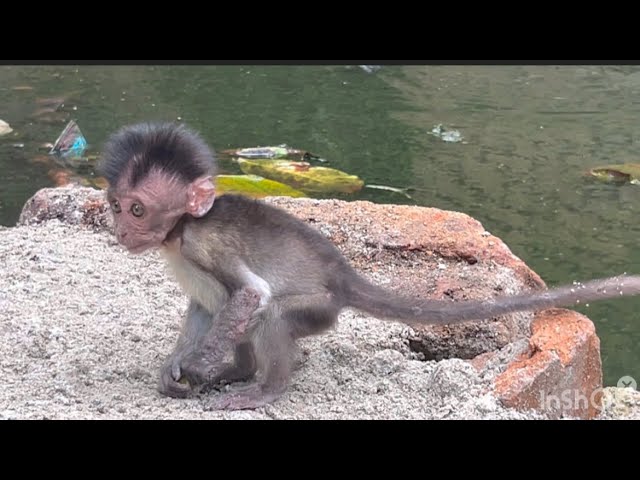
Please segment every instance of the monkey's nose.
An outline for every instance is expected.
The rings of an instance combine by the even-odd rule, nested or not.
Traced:
[[[117,237],[118,241],[122,241],[127,235],[127,234],[126,230],[125,232],[119,232],[117,233]]]

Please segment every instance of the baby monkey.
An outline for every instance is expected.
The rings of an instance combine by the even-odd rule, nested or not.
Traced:
[[[107,197],[113,212],[116,239],[132,253],[138,254],[150,249],[159,249],[191,301],[177,344],[162,368],[159,390],[166,395],[181,397],[190,395],[194,382],[249,380],[248,384],[214,396],[208,406],[212,409],[248,409],[260,407],[279,398],[289,386],[295,342],[299,338],[322,333],[331,328],[344,308],[353,307],[379,318],[400,321],[410,325],[427,324],[446,324],[483,319],[518,311],[533,310],[640,293],[640,276],[606,278],[583,284],[482,301],[454,302],[403,297],[371,283],[355,271],[332,243],[319,232],[286,212],[263,202],[236,195],[225,195],[217,198],[213,179],[216,173],[214,153],[197,133],[183,126],[170,123],[143,123],[122,128],[107,140],[99,169],[108,182]],[[233,365],[222,372],[207,350],[218,340],[215,333],[224,308],[239,290],[250,288],[259,294],[259,304],[244,335],[236,342]]]

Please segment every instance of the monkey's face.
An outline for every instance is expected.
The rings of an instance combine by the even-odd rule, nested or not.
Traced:
[[[149,249],[161,247],[163,242],[174,227],[179,219],[186,211],[178,205],[169,205],[165,203],[149,202],[139,196],[133,195],[110,196],[109,201],[113,213],[116,239],[123,246],[131,253],[139,254]]]
[[[132,254],[139,254],[149,249],[161,247],[182,216],[188,214],[197,217],[205,215],[212,206],[215,193],[210,177],[203,177],[189,184],[183,183],[179,178],[167,176],[161,172],[154,172],[133,188],[125,183],[107,191],[107,198],[113,213],[115,233],[118,242]]]
[[[133,188],[127,185],[107,190],[107,196],[113,215],[116,240],[131,253],[139,254],[149,249],[161,247],[163,242],[181,217],[186,212],[187,196],[187,187],[178,183],[169,181],[165,178],[150,177]]]

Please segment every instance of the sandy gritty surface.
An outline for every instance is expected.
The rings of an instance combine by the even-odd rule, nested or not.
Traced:
[[[296,371],[289,392],[275,404],[253,411],[227,412],[204,412],[201,398],[182,400],[163,397],[156,391],[158,367],[174,345],[187,302],[156,253],[133,257],[118,247],[108,233],[97,233],[52,221],[35,227],[0,228],[0,419],[194,419],[203,418],[258,419],[473,419],[477,418],[528,419],[536,415],[504,410],[487,391],[491,379],[481,377],[469,363],[461,360],[423,361],[408,348],[407,327],[370,318],[355,312],[343,312],[336,331],[301,342],[301,365]]]

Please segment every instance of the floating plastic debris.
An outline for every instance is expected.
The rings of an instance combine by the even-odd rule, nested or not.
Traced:
[[[81,157],[87,147],[87,142],[75,121],[71,119],[54,144],[49,154],[59,155],[63,157]]]
[[[281,159],[265,160],[252,160],[244,158],[238,158],[238,163],[241,169],[245,174],[256,175],[279,182],[306,193],[323,193],[332,192],[353,193],[360,190],[365,183],[356,176],[334,169],[318,166],[312,166],[307,162],[299,162]]]
[[[432,128],[430,134],[438,137],[444,141],[454,143],[461,142],[463,138],[460,132],[456,130],[445,130],[442,125],[443,124],[438,124]]]
[[[363,186],[366,188],[384,190],[393,192],[398,193],[403,195],[409,199],[413,199],[412,198],[407,192],[408,188],[410,187],[405,188],[401,188],[384,185],[367,184]]]
[[[217,175],[216,180],[217,192],[221,195],[228,193],[236,193],[256,198],[262,198],[268,196],[276,196],[305,197],[304,193],[294,189],[284,184],[255,175]]]
[[[10,126],[9,124],[2,120],[0,120],[0,136],[2,136],[12,132],[13,130]]]
[[[305,161],[313,160],[323,162],[324,160],[312,153],[305,150],[295,149],[289,147],[285,144],[277,146],[254,147],[246,148],[223,150],[221,153],[233,156],[241,157],[249,159],[281,159],[286,158],[294,160]]]
[[[359,67],[367,73],[372,74],[370,73],[374,73],[383,67],[379,66],[381,65],[359,65]]]
[[[620,184],[627,183],[635,185],[640,185],[640,163],[626,163],[624,164],[616,164],[592,167],[587,173],[589,175],[603,182]]]

